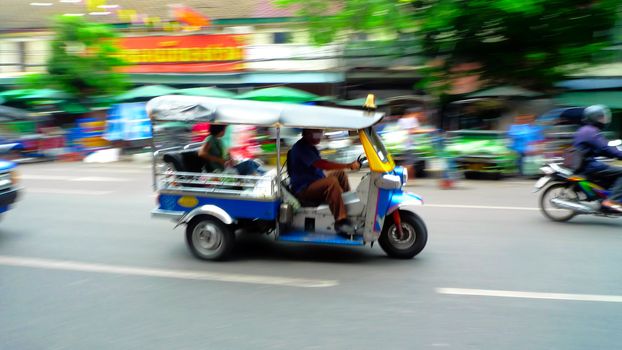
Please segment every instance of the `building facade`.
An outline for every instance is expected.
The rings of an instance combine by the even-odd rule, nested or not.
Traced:
[[[381,37],[356,36],[330,45],[314,46],[292,10],[276,8],[270,0],[211,1],[208,6],[203,0],[186,0],[189,9],[209,21],[209,25],[199,30],[186,31],[181,27],[171,29],[171,24],[176,19],[168,0],[68,0],[62,1],[42,0],[38,3],[52,5],[34,6],[21,0],[2,0],[8,3],[0,25],[0,84],[13,84],[20,75],[44,71],[49,52],[53,16],[81,16],[92,21],[112,24],[118,28],[126,42],[132,41],[135,45],[128,48],[135,54],[136,66],[127,73],[134,84],[164,84],[182,87],[199,86],[216,86],[240,91],[258,86],[288,85],[323,95],[331,95],[346,98],[357,98],[372,90],[382,96],[391,96],[410,93],[418,78],[416,67],[421,64],[407,49],[383,41]],[[199,47],[210,47],[210,41],[217,54],[208,53],[187,57],[188,52],[197,52]],[[243,38],[243,43],[234,45],[229,42],[234,38]],[[238,50],[236,55],[228,56],[227,49]],[[152,50],[153,55],[144,54],[144,50]],[[189,67],[188,61],[196,63],[194,68]]]

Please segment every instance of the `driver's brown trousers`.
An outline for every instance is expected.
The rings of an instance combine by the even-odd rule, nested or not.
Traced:
[[[347,175],[343,170],[330,171],[324,179],[317,180],[301,191],[296,195],[300,200],[305,201],[319,203],[328,203],[330,209],[335,218],[335,222],[346,219],[347,215],[346,209],[342,197],[342,193],[350,191],[350,187]]]

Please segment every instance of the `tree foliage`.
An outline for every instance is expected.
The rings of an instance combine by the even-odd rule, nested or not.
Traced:
[[[384,32],[400,37],[407,33],[413,33],[421,50],[422,55],[432,58],[441,58],[446,73],[461,62],[480,63],[482,76],[494,82],[512,83],[528,87],[546,89],[563,76],[584,64],[592,63],[610,42],[619,9],[618,0],[385,0],[275,0],[280,6],[295,6],[303,17],[315,42],[321,44],[335,40],[341,32]]]
[[[125,64],[117,55],[119,51],[115,44],[116,33],[110,26],[88,22],[78,17],[60,17],[56,20],[55,29],[55,36],[51,44],[51,55],[47,63],[47,73],[27,76],[22,80],[22,84],[32,88],[50,87],[71,93],[85,99],[94,96],[115,95],[125,90],[127,83],[124,75],[115,71],[116,68]]]

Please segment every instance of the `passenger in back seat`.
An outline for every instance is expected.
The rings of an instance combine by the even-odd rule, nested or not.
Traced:
[[[246,160],[236,164],[230,157],[229,153],[223,147],[221,139],[225,135],[226,126],[222,125],[210,124],[209,129],[210,135],[206,138],[204,143],[198,151],[198,156],[206,161],[205,169],[208,173],[221,172],[225,171],[226,168],[233,168],[240,175],[245,175],[262,174],[266,172],[261,166],[261,164],[255,160]]]

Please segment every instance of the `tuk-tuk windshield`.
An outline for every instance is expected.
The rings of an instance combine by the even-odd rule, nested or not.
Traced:
[[[384,145],[381,139],[374,129],[370,127],[364,130],[365,133],[370,141],[371,144],[380,161],[383,163],[389,163],[389,154]]]

